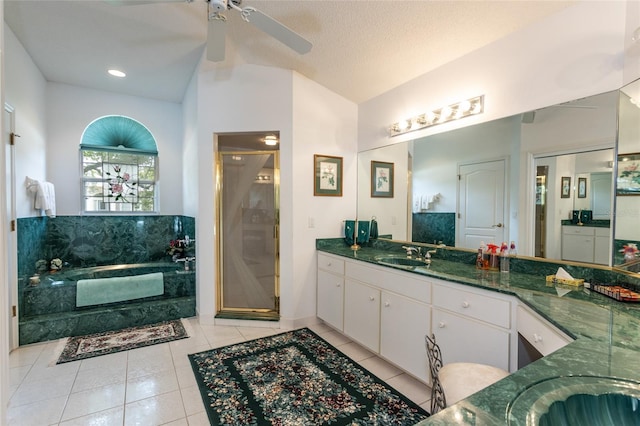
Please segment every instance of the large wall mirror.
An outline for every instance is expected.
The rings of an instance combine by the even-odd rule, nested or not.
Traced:
[[[619,179],[616,152],[630,154],[628,166],[640,165],[640,104],[629,99],[640,99],[640,83],[636,82],[637,93],[631,93],[634,86],[475,125],[359,153],[358,192],[358,218],[377,217],[380,235],[389,235],[395,240],[431,243],[474,249],[482,242],[516,241],[519,254],[557,260],[566,260],[612,266],[618,260],[622,244],[640,241],[640,171],[638,178],[638,195],[616,195],[616,183]],[[395,186],[393,199],[370,197],[370,165],[373,160],[394,163]],[[618,133],[618,116],[620,120],[620,137]]]
[[[620,89],[619,108],[618,158],[616,183],[615,212],[615,228],[614,265],[620,265],[624,263],[623,254],[624,247],[633,244],[640,249],[640,80],[637,80]]]

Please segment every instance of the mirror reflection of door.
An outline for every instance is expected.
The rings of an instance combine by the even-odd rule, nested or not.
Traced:
[[[505,203],[505,160],[492,161],[460,165],[459,170],[458,214],[459,232],[456,246],[460,247],[476,249],[480,246],[482,242],[499,244],[505,240],[505,225],[504,221]]]
[[[536,196],[535,205],[535,257],[545,257],[546,229],[546,198],[547,192],[548,166],[538,166],[536,169],[536,187],[535,192]]]
[[[242,149],[225,140],[225,135],[219,135],[217,160],[218,172],[217,180],[219,188],[216,199],[218,207],[218,317],[256,319],[277,318],[279,313],[278,272],[278,213],[279,151]]]

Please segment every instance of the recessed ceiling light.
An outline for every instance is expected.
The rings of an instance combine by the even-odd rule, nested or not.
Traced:
[[[109,69],[108,72],[110,75],[121,78],[126,77],[126,73],[116,69]]]

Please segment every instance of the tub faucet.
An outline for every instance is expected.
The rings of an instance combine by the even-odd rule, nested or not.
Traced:
[[[176,264],[178,262],[184,262],[184,269],[185,271],[189,271],[190,269],[190,262],[195,260],[195,257],[183,257],[185,258],[180,258],[175,260]]]

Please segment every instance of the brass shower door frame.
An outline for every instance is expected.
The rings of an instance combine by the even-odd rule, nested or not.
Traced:
[[[216,318],[252,319],[257,320],[278,320],[280,316],[280,258],[279,249],[280,175],[279,150],[235,151],[215,151],[216,164],[215,169],[215,191],[216,237],[215,245],[216,251]],[[274,292],[275,298],[273,308],[266,309],[262,308],[244,308],[224,306],[224,282],[223,253],[222,249],[224,238],[223,196],[222,192],[224,183],[223,168],[223,157],[237,155],[266,155],[273,155],[274,167],[273,185],[274,197],[274,223],[273,227],[274,245]]]

